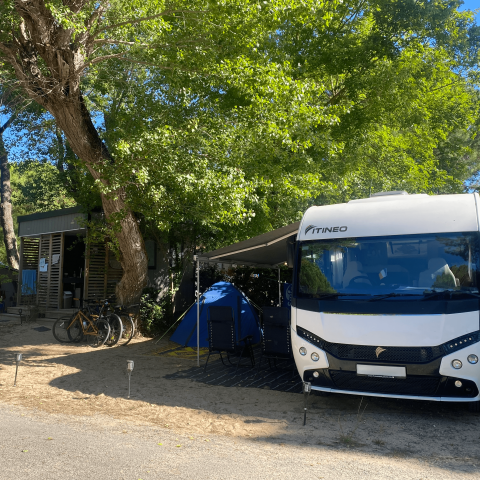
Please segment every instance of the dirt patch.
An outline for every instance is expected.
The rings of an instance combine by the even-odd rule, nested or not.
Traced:
[[[462,463],[472,469],[480,468],[477,445],[480,438],[480,415],[468,413],[462,404],[454,404],[360,397],[348,395],[310,396],[307,427],[303,427],[303,398],[301,394],[277,392],[263,389],[213,386],[184,379],[169,379],[176,371],[193,368],[195,359],[151,355],[163,346],[147,339],[136,339],[126,347],[92,349],[85,345],[58,344],[50,331],[38,331],[31,329],[40,325],[18,325],[0,324],[0,402],[27,407],[33,411],[78,416],[108,416],[143,425],[153,425],[181,432],[229,435],[289,444],[325,445],[339,449],[353,449],[389,457],[415,458],[438,462],[445,468]],[[135,361],[135,368],[131,378],[132,398],[127,400],[126,359]],[[18,372],[17,387],[13,387],[15,372],[14,353],[23,353],[24,357]],[[225,366],[225,374],[233,373]]]

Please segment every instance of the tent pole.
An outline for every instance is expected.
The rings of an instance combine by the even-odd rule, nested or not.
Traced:
[[[280,272],[280,267],[278,267],[278,279],[279,295],[279,301],[278,306],[281,307],[281,289]]]
[[[200,350],[199,342],[200,338],[199,326],[200,314],[200,297],[199,293],[200,287],[200,276],[199,261],[197,256],[196,261],[196,285],[197,307],[197,364],[198,368],[200,366],[200,362],[199,358]]]

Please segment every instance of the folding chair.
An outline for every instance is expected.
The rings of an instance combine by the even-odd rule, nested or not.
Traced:
[[[244,353],[249,353],[252,369],[255,365],[255,361],[251,343],[252,339],[252,335],[248,335],[236,341],[235,328],[234,312],[232,307],[224,306],[210,306],[207,313],[209,351],[204,370],[205,373],[211,353],[218,353],[223,364],[226,365],[221,352],[226,352],[228,362],[233,365],[230,359],[230,355],[239,355],[239,359],[236,366],[235,374],[236,374]]]
[[[293,360],[293,355],[291,343],[290,324],[290,307],[263,307],[263,324],[262,347],[262,351],[257,373],[258,375],[264,358],[268,359],[269,367],[271,367],[270,360],[273,360],[276,368],[276,360]],[[292,377],[296,369],[294,363],[293,368]]]

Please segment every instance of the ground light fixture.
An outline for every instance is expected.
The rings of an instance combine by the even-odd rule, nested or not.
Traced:
[[[304,421],[303,425],[305,426],[306,425],[307,405],[308,401],[308,397],[311,391],[311,383],[309,382],[304,382],[303,386],[304,398]]]
[[[457,359],[454,359],[451,363],[451,364],[454,369],[458,369],[462,368],[463,365],[461,361]]]
[[[128,400],[130,397],[130,385],[131,373],[133,372],[134,368],[134,361],[132,360],[127,360],[127,365],[128,383]]]
[[[17,378],[18,368],[19,365],[22,360],[22,355],[21,353],[17,353],[16,355],[15,353],[16,368],[14,384],[13,386],[15,387],[17,386],[16,383]]]
[[[477,355],[473,354],[471,354],[467,357],[467,361],[471,364],[476,364],[478,363],[478,359]]]

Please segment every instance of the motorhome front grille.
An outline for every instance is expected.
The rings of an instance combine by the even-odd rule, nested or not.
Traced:
[[[439,347],[388,347],[365,346],[342,344],[326,343],[325,350],[337,358],[347,360],[358,360],[402,363],[427,363],[444,355],[443,349]]]
[[[425,396],[434,396],[437,390],[441,377],[425,376],[407,376],[407,378],[383,378],[363,376],[359,376],[354,372],[328,370],[336,389],[342,390],[400,395]]]
[[[472,344],[480,341],[480,332],[474,332],[455,339],[438,346],[422,347],[402,347],[380,346],[371,346],[333,343],[329,342],[301,327],[297,326],[297,334],[301,337],[337,358],[342,360],[357,361],[391,362],[394,363],[427,363]]]

